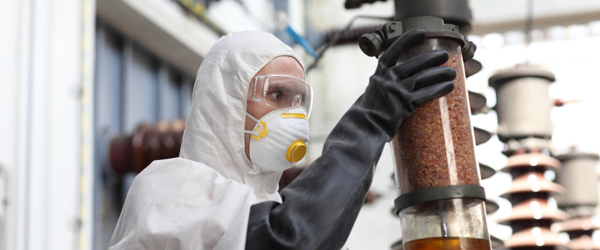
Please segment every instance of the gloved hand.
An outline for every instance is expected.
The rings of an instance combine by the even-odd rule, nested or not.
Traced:
[[[393,138],[401,122],[414,111],[414,107],[422,104],[437,96],[449,93],[454,87],[452,81],[456,76],[455,70],[450,67],[437,67],[448,60],[448,52],[440,51],[431,51],[414,57],[401,64],[396,65],[399,57],[415,46],[422,42],[425,38],[425,32],[421,30],[410,30],[392,44],[386,52],[380,57],[378,66],[375,73],[370,79],[370,83],[365,92],[357,101],[352,108],[362,108],[370,110],[378,126],[385,130],[389,141]]]
[[[289,185],[281,191],[283,203],[271,202],[264,202],[253,205],[251,209],[247,234],[246,249],[340,249],[345,242],[354,223],[372,181],[373,168],[380,156],[385,143],[393,138],[403,119],[412,114],[415,106],[425,103],[435,97],[450,92],[453,88],[452,80],[457,76],[453,68],[445,67],[436,67],[448,60],[448,53],[436,51],[420,54],[396,66],[397,58],[425,39],[425,32],[421,30],[413,30],[406,33],[393,43],[381,57],[377,69],[364,93],[347,112],[332,131],[325,142],[322,156],[315,161]]]

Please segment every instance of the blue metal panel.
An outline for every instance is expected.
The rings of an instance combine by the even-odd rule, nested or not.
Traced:
[[[96,56],[95,93],[95,122],[98,130],[104,130],[108,129],[117,131],[121,131],[121,110],[122,104],[121,89],[123,73],[123,41],[110,32],[105,32],[105,29],[102,27],[97,30]]]
[[[123,109],[124,113],[123,121],[125,133],[132,133],[139,124],[143,122],[150,123],[155,123],[158,118],[158,71],[157,62],[143,51],[130,42],[125,45],[125,67],[123,87],[124,101]]]
[[[179,89],[181,85],[180,82],[180,77],[176,73],[171,70],[163,63],[160,68],[159,75],[160,82],[159,83],[159,119],[162,120],[171,121],[178,117],[179,117],[179,111],[180,107],[179,99],[180,91]]]
[[[94,222],[93,228],[94,234],[93,249],[107,249],[120,212],[116,207],[122,202],[121,197],[113,195],[119,193],[114,181],[103,178],[106,170],[109,166],[108,157],[108,152],[110,139],[122,130],[122,101],[123,57],[123,41],[99,21],[96,33],[95,75],[94,94],[95,122],[94,126],[95,134],[94,202],[93,210]]]
[[[183,118],[187,118],[189,115],[191,110],[192,104],[192,97],[194,82],[194,78],[184,77],[181,82],[180,95],[180,117]]]
[[[99,19],[96,35],[95,110],[95,136],[94,209],[94,249],[107,249],[126,195],[132,182],[135,177],[135,173],[129,173],[122,176],[117,176],[112,172],[109,160],[109,152],[110,140],[119,134],[132,134],[140,123],[156,123],[160,118],[169,122],[177,118],[184,118],[188,116],[191,109],[192,99],[193,78],[180,75],[176,69],[171,68],[165,62],[161,62],[152,55],[118,32],[112,29]]]

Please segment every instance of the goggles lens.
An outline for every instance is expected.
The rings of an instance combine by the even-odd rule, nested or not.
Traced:
[[[251,100],[261,102],[265,104],[279,109],[297,106],[304,106],[309,116],[310,114],[312,103],[312,88],[303,80],[295,77],[283,75],[272,75],[258,75],[253,78],[250,84],[248,92],[248,99]]]

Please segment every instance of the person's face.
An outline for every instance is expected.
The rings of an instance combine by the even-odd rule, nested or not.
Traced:
[[[260,75],[275,74],[293,76],[304,80],[304,72],[301,66],[293,57],[285,56],[281,56],[274,59],[263,67],[263,68],[255,74]],[[248,100],[247,103],[247,112],[249,113],[257,119],[261,119],[266,114],[277,109],[277,108],[270,106],[260,102]],[[256,122],[246,116],[245,121],[245,130],[253,130]],[[251,138],[251,134],[245,134],[245,152],[249,160],[249,143]]]

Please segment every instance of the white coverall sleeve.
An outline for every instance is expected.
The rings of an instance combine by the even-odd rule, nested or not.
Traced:
[[[224,178],[214,170],[203,164],[181,158],[155,161],[136,177],[129,191],[114,233],[110,243],[110,250],[130,249],[244,249],[250,208],[256,199],[252,188],[236,181]]]

